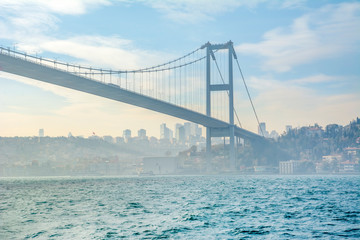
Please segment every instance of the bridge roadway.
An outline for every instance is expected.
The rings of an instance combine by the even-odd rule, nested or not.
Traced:
[[[107,84],[79,76],[60,70],[12,56],[0,52],[0,71],[2,71],[21,76],[41,81],[95,95],[144,108],[199,124],[205,127],[211,128],[211,136],[216,137],[229,136],[229,128],[230,124],[225,122],[205,115],[164,101],[155,99],[147,96],[123,89],[114,85]],[[235,125],[235,136],[250,140],[262,140],[263,137]]]

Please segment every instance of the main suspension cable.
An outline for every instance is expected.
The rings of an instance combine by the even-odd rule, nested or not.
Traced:
[[[261,132],[263,137],[265,137],[263,130],[260,126],[260,124],[257,113],[256,112],[253,102],[246,84],[245,79],[244,77],[241,69],[237,58],[234,60],[236,60],[238,68],[242,78],[246,91],[252,107],[254,113],[258,124],[258,128],[259,128]]]

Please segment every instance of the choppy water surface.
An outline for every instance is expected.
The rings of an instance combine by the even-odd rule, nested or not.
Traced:
[[[176,177],[83,178],[48,178],[0,179],[0,239],[158,239],[162,238],[179,239],[241,239],[245,238],[266,239],[305,239],[314,238],[337,239],[360,239],[360,176],[303,176],[291,177],[269,176],[182,176]]]

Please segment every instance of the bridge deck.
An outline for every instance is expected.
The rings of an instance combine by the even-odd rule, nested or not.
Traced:
[[[71,74],[67,72],[56,69],[28,61],[1,53],[0,56],[0,70],[17,75],[41,81],[76,90],[88,93],[110,99],[144,108],[196,123],[208,127],[218,129],[218,135],[222,135],[230,125],[225,122],[188,109],[183,108],[166,102],[149,97],[117,87]],[[261,136],[241,128],[235,126],[235,135],[247,139],[258,140],[263,139]]]

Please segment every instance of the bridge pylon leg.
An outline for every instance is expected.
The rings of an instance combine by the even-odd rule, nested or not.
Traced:
[[[234,130],[235,132],[234,117],[234,103],[233,80],[233,59],[236,55],[233,47],[233,43],[230,41],[225,44],[210,44],[209,42],[201,48],[206,48],[206,115],[211,117],[211,92],[216,91],[227,91],[229,98],[229,131],[223,136],[229,136],[230,140],[230,144],[229,161],[230,159],[229,170],[232,171],[236,171],[236,166],[235,141]],[[228,52],[228,84],[223,79],[223,84],[216,84],[211,82],[211,73],[210,69],[211,65],[211,59],[216,62],[215,52],[222,49],[227,50]],[[211,128],[207,126],[206,147],[206,151],[207,165],[211,167]]]
[[[230,169],[231,171],[235,171],[236,167],[235,160],[236,162],[235,146],[235,142],[234,129],[234,125],[231,125],[229,131],[230,129],[230,135],[229,133],[230,139],[230,146],[229,153]]]
[[[206,130],[206,172],[210,172],[211,170],[211,163],[212,165],[211,161],[212,159],[211,148],[211,128],[207,127]]]

